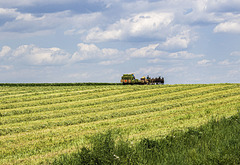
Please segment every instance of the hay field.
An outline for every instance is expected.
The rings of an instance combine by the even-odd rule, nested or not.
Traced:
[[[32,164],[43,163],[52,159],[61,154],[74,152],[78,146],[87,143],[86,135],[90,135],[111,129],[120,129],[134,141],[144,137],[149,138],[160,138],[167,135],[173,130],[182,130],[191,127],[197,127],[206,123],[214,116],[218,118],[231,116],[238,113],[240,106],[240,84],[197,84],[193,85],[172,85],[132,86],[110,85],[71,86],[67,85],[57,86],[10,86],[4,85],[0,87],[0,164]]]

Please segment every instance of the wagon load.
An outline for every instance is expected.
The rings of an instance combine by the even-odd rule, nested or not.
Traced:
[[[123,76],[121,78],[121,83],[123,83],[123,85],[130,84],[132,85],[137,84],[145,85],[146,84],[150,85],[159,84],[164,84],[164,78],[160,76],[155,78],[150,78],[148,75],[147,77],[143,76],[140,80],[136,79],[134,74],[123,74]]]

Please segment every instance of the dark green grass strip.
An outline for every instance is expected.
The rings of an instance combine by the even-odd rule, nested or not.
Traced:
[[[0,86],[8,86],[15,87],[30,86],[89,86],[104,85],[122,85],[122,83],[0,83]]]
[[[95,135],[90,138],[90,145],[81,148],[77,153],[73,153],[69,155],[62,155],[54,160],[51,164],[63,165],[66,164],[120,164],[170,164],[183,164],[181,165],[190,164],[240,164],[240,113],[229,118],[223,118],[220,120],[213,119],[208,123],[198,128],[189,128],[186,132],[180,131],[174,131],[167,136],[161,139],[149,139],[145,138],[134,144],[127,140],[121,137],[121,131],[109,131]]]

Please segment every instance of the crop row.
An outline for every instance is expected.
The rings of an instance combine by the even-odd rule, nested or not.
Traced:
[[[61,94],[64,95],[68,95],[72,93],[73,92],[77,93],[76,92],[80,91],[81,92],[85,92],[90,91],[87,93],[91,93],[94,89],[96,92],[105,90],[124,90],[125,93],[127,89],[128,90],[133,90],[131,91],[141,90],[161,88],[162,88],[164,87],[159,86],[147,86],[149,87],[143,86],[133,86],[130,88],[126,88],[122,86],[83,86],[77,87],[72,87],[45,87],[37,87],[39,88],[33,87],[26,87],[16,88],[12,89],[11,87],[4,90],[6,92],[0,92],[0,99],[3,101],[7,101],[13,99],[17,100],[20,96],[23,99],[29,100],[30,98],[34,99],[34,95],[36,98],[42,99],[41,95],[42,96],[49,95],[57,95]],[[206,86],[206,85],[197,86],[195,85],[186,85],[181,87],[181,88],[185,88],[194,87],[194,88]],[[169,86],[165,85],[164,89],[169,88],[167,89],[176,88],[179,86]],[[0,89],[2,88],[4,87],[0,87]]]
[[[109,102],[115,102],[118,100],[116,99],[126,100],[140,98],[145,97],[149,97],[152,95],[150,90],[142,90],[138,92],[126,92],[126,90],[125,89],[124,93],[117,95],[112,95],[100,98],[94,99],[80,99],[77,101],[73,101],[71,100],[60,103],[50,104],[52,105],[47,104],[43,105],[38,103],[34,103],[34,105],[28,106],[26,109],[23,107],[12,108],[8,107],[6,107],[10,109],[5,109],[0,111],[3,117],[4,116],[20,114],[30,113],[34,112],[34,109],[36,109],[38,113],[40,108],[47,108],[47,111],[53,108],[53,110],[57,108],[67,108],[65,109],[72,107],[82,107],[84,103],[85,104],[88,106],[91,105],[95,105],[104,103]],[[152,89],[156,91],[158,95],[163,94],[164,90],[166,94],[166,92],[172,93],[170,92],[175,92],[179,91],[179,89],[171,90],[172,91],[166,90]],[[98,93],[95,93],[95,95],[98,95]],[[25,104],[23,103],[22,103],[23,105]]]
[[[85,112],[97,112],[96,108],[99,109],[103,110],[114,109],[118,108],[135,106],[142,105],[152,104],[156,102],[160,102],[167,101],[178,98],[185,98],[196,95],[200,95],[208,93],[212,93],[214,91],[221,91],[222,89],[223,88],[216,88],[212,89],[210,88],[205,89],[201,89],[200,93],[198,88],[190,91],[181,91],[176,93],[176,92],[166,94],[165,95],[163,91],[161,95],[158,95],[161,93],[154,91],[147,92],[149,93],[143,97],[139,95],[140,96],[134,95],[134,99],[127,97],[127,102],[126,100],[122,100],[117,102],[105,104],[101,104],[98,106],[94,106],[84,105],[83,102],[78,102],[79,106],[80,105],[78,109],[74,107],[75,111],[71,113],[73,109],[72,107],[67,107],[67,109],[56,110],[54,112],[50,111],[46,112],[34,113],[27,114],[20,116],[17,115],[8,117],[2,117],[2,121],[0,124],[4,124],[13,122],[14,120],[17,122],[26,121],[23,119],[28,118],[29,120],[25,119],[27,121],[31,120],[31,118],[36,120],[35,116],[39,117],[39,119],[42,119],[47,117],[47,115],[49,119],[52,113],[52,116],[54,113],[55,117],[57,117],[61,114],[65,116],[67,116],[67,112],[69,111],[70,115],[82,114]],[[2,116],[7,116],[5,110],[5,114],[4,115],[4,111],[2,111]],[[227,89],[225,87],[224,91],[227,92]],[[232,89],[231,91],[236,89]],[[105,106],[100,106],[103,105]]]
[[[34,113],[36,108],[36,112],[44,111],[48,111],[58,109],[66,109],[76,107],[80,107],[94,105],[100,105],[109,103],[113,102],[117,102],[121,101],[139,99],[144,98],[151,97],[154,95],[170,94],[173,92],[179,92],[182,90],[189,90],[193,89],[193,87],[189,87],[187,88],[174,88],[170,90],[168,89],[155,89],[147,90],[143,90],[135,92],[129,92],[125,91],[124,93],[116,95],[110,94],[110,96],[100,97],[96,99],[92,98],[85,99],[80,96],[75,96],[80,100],[68,100],[62,99],[64,100],[58,99],[54,104],[53,102],[55,101],[50,100],[46,103],[45,104],[41,102],[31,102],[34,104],[30,104],[27,108],[24,108],[25,104],[28,104],[25,102],[20,103],[15,105],[19,107],[16,107],[12,106],[11,104],[1,108],[4,108],[4,110],[0,110],[1,116],[5,116],[30,113]],[[195,88],[200,90],[203,88],[211,88],[214,90],[223,90],[221,86],[221,88],[211,87],[201,87],[200,89],[195,87]],[[232,86],[228,86],[224,88],[233,88]],[[151,90],[153,90],[157,93],[152,93]],[[98,93],[93,93],[97,96],[98,96]],[[51,104],[47,103],[51,102]]]
[[[192,107],[192,109],[190,105],[187,109],[178,108],[174,108],[169,111],[162,111],[161,113],[151,112],[147,114],[143,114],[136,116],[127,116],[127,117],[108,120],[104,122],[103,121],[99,121],[91,123],[91,125],[87,124],[83,124],[78,126],[69,127],[65,127],[60,129],[47,130],[48,134],[45,133],[45,131],[38,131],[33,134],[38,137],[34,138],[28,134],[22,135],[21,133],[16,140],[12,139],[10,141],[11,147],[9,147],[9,142],[3,141],[2,140],[2,144],[8,144],[5,149],[1,150],[7,152],[4,156],[6,157],[11,156],[11,152],[19,152],[17,153],[27,152],[28,155],[36,155],[36,148],[39,148],[38,152],[41,151],[41,154],[46,153],[50,150],[54,151],[58,149],[66,149],[70,146],[75,144],[82,136],[90,133],[89,130],[93,132],[99,131],[103,129],[108,129],[114,127],[123,128],[127,131],[132,131],[134,137],[141,135],[148,135],[154,136],[159,135],[163,135],[167,133],[173,129],[178,129],[182,127],[196,126],[207,122],[205,114],[210,116],[207,117],[208,120],[210,118],[212,113],[219,114],[220,116],[225,113],[226,116],[226,111],[230,107],[234,108],[232,110],[227,112],[228,115],[231,115],[235,113],[234,111],[239,104],[238,102],[230,103],[223,102],[217,106],[212,104],[205,106],[204,104]],[[24,142],[26,137],[31,138]],[[209,109],[206,112],[206,106]],[[19,140],[23,142],[19,144]],[[56,146],[56,148],[52,148],[52,146]],[[15,145],[12,144],[14,141]],[[22,139],[18,139],[21,137]]]
[[[63,117],[53,118],[41,120],[33,121],[28,121],[27,125],[23,122],[3,125],[0,129],[0,135],[5,135],[11,133],[17,132],[17,133],[31,130],[35,130],[49,128],[58,126],[62,126],[73,125],[83,123],[96,121],[100,120],[104,120],[112,118],[123,117],[132,115],[136,115],[144,113],[146,113],[154,111],[159,111],[173,108],[174,107],[182,107],[186,105],[190,105],[204,102],[218,100],[222,97],[222,93],[218,94],[219,93],[211,94],[213,93],[209,94],[203,95],[201,96],[203,97],[193,96],[189,99],[186,99],[186,97],[182,98],[175,99],[171,101],[165,102],[158,102],[150,104],[134,106],[135,107],[129,108],[129,107],[116,110],[101,111],[96,113],[96,112],[87,113],[78,115],[79,114]],[[240,93],[238,92],[233,92],[223,95],[226,97],[235,96],[236,100],[240,99],[239,98]],[[226,100],[228,99],[223,98]]]
[[[119,89],[99,88],[101,89],[95,88],[97,89],[91,88],[93,89],[77,89],[70,91],[69,90],[65,91],[54,91],[38,93],[34,93],[30,95],[29,93],[25,95],[20,96],[18,95],[11,95],[11,97],[4,96],[6,97],[4,98],[2,98],[1,102],[9,105],[9,104],[14,105],[17,101],[17,103],[22,102],[27,103],[27,104],[32,101],[41,101],[48,99],[52,99],[56,98],[57,99],[60,97],[74,97],[78,95],[84,96],[89,95],[93,95],[94,93],[98,93],[105,92],[110,90],[112,91],[116,91],[114,90],[120,91]]]
[[[42,124],[44,120],[34,121],[28,121],[28,124],[26,130],[39,129],[47,128],[52,125],[53,126],[71,125],[81,123],[88,121],[89,122],[108,118],[110,118],[106,116],[117,117],[119,115],[115,115],[120,113],[119,117],[120,116],[125,114],[120,111],[121,110],[120,107],[118,111],[114,110],[110,110],[111,113],[108,115],[106,115],[110,112],[106,110],[105,111],[101,111],[97,114],[96,111],[92,112],[89,113],[91,114],[86,114],[74,115],[67,117],[51,118],[47,120],[47,124]],[[198,99],[201,100],[198,102],[202,102],[213,99],[213,98],[217,99],[224,96],[226,97],[235,95],[238,96],[239,92],[234,93],[228,90],[229,94],[224,95],[221,93],[217,95],[216,93],[211,93],[209,94],[214,95],[214,97],[210,99],[209,97],[205,97],[208,95],[203,96],[199,99],[198,97],[199,96],[190,99],[189,98],[190,102],[188,100],[188,104],[193,104],[193,101],[195,104]],[[187,97],[184,97],[184,99],[176,100],[177,97],[174,98],[172,102],[174,103],[171,105],[168,99],[167,105],[165,105],[162,101],[159,103],[153,103],[157,101],[155,101],[151,102],[151,104],[150,108],[155,107],[165,107],[169,108],[179,106],[184,106],[184,100],[185,101]],[[22,123],[11,124],[7,124],[6,126],[6,122],[1,128],[0,131],[2,135],[6,134],[3,132],[19,132],[19,130],[25,131],[22,127],[26,124],[21,122]],[[138,110],[145,109],[149,108],[149,104],[146,104],[142,105],[134,106],[134,107],[130,109],[129,107],[125,108],[122,108],[129,112],[128,113],[124,115],[130,115],[130,113],[129,113],[131,109],[136,109]],[[5,122],[11,120],[11,117],[5,118]],[[26,119],[30,118],[30,116],[27,118]],[[4,119],[3,117],[3,121],[4,123]],[[104,115],[101,114],[106,114]],[[95,116],[93,117],[90,116]]]
[[[160,101],[162,105],[165,101],[175,100],[180,98],[184,98],[184,100],[191,96],[191,97],[206,94],[208,93],[214,94],[218,91],[219,95],[223,97],[223,92],[228,92],[232,94],[234,94],[231,92],[237,89],[231,89],[220,92],[222,90],[218,89],[216,92],[216,88],[215,88],[213,93],[212,92],[213,89],[201,89],[200,93],[199,90],[184,91],[169,94],[157,95],[155,93],[151,93],[152,97],[146,97],[139,99],[135,99],[131,101],[128,99],[127,101],[123,101],[105,104],[103,104],[104,106],[98,105],[100,106],[85,106],[81,104],[81,107],[77,108],[71,108],[52,111],[43,112],[37,113],[32,113],[19,116],[20,115],[2,117],[2,121],[0,123],[1,124],[13,123],[25,121],[32,121],[46,119],[63,117],[81,115],[88,113],[95,113],[103,111],[107,112],[109,110],[114,110],[124,108],[137,107],[143,105],[147,108],[150,104],[152,106]]]

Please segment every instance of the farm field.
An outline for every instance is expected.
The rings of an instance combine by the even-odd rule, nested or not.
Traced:
[[[197,84],[195,85],[172,85],[132,86],[110,85],[70,86],[0,86],[0,164],[32,164],[43,163],[53,159],[60,154],[69,153],[76,151],[77,147],[87,143],[86,135],[90,135],[111,129],[120,129],[133,141],[143,138],[162,138],[174,130],[184,130],[190,127],[198,127],[206,123],[214,117],[220,118],[227,117],[237,114],[240,107],[240,84]]]

